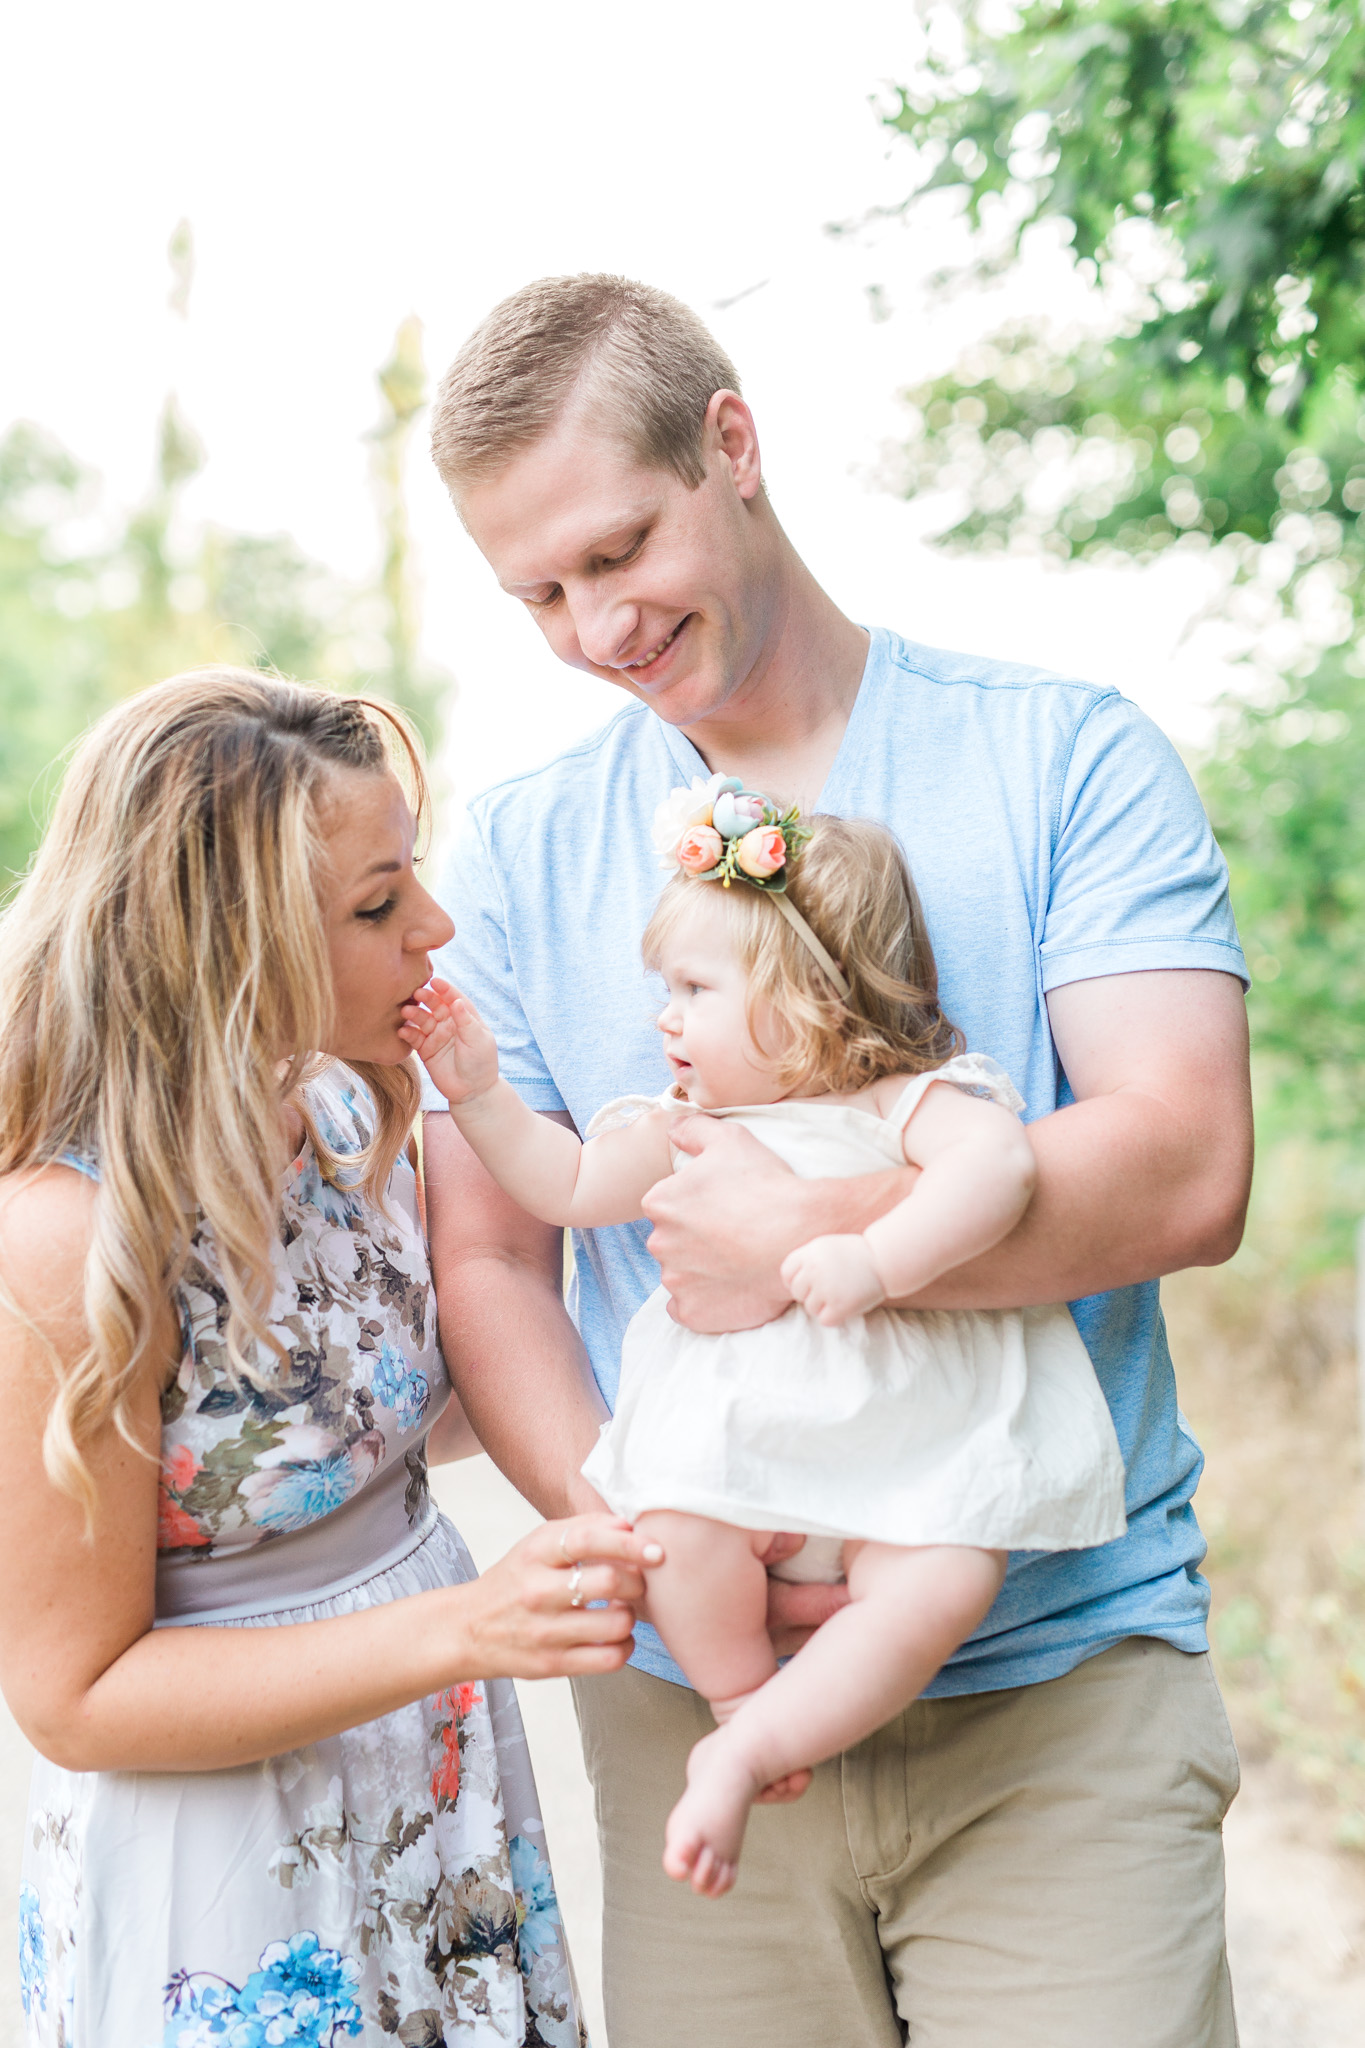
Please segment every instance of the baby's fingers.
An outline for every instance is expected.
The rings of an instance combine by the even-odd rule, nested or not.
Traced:
[[[803,1298],[797,1289],[809,1286],[806,1277],[803,1250],[799,1249],[787,1255],[780,1268],[780,1278],[797,1299]]]

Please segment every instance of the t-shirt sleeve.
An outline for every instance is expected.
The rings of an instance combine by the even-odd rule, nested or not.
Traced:
[[[501,1074],[530,1106],[538,1110],[564,1110],[564,1101],[550,1074],[520,1000],[509,942],[506,904],[476,813],[467,813],[435,893],[456,926],[455,938],[435,956],[434,972],[454,983],[473,1003],[498,1042]],[[446,1099],[422,1071],[422,1109],[445,1111]]]
[[[1076,732],[1057,804],[1049,889],[1040,950],[1044,991],[1080,980],[1152,969],[1213,968],[1248,979],[1229,897],[1227,869],[1192,779],[1172,744],[1138,708],[1116,694],[1097,699]]]

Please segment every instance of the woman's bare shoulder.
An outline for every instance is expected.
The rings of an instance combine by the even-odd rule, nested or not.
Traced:
[[[81,1282],[93,1228],[98,1186],[90,1177],[66,1165],[46,1164],[0,1177],[0,1278],[14,1305],[27,1314]]]

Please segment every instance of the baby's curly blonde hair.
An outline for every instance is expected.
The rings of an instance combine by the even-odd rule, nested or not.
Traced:
[[[759,1005],[766,1004],[781,1020],[785,1042],[776,1052],[778,1078],[786,1092],[855,1092],[888,1075],[927,1072],[966,1048],[963,1033],[946,1018],[938,1002],[937,970],[921,904],[901,848],[887,828],[869,821],[816,814],[810,820],[811,840],[791,865],[787,895],[842,970],[851,992],[846,1003],[799,935],[760,890],[737,883],[728,889],[679,873],[665,888],[643,936],[645,967],[657,971],[667,940],[702,892],[725,903],[735,949],[749,977],[748,1008],[751,1033]]]

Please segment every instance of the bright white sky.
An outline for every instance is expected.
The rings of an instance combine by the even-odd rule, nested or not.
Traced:
[[[904,195],[910,158],[876,123],[871,98],[909,67],[915,30],[911,0],[602,1],[588,9],[524,0],[514,7],[445,0],[234,0],[232,7],[195,0],[46,0],[9,18],[0,172],[7,311],[0,336],[0,425],[21,415],[45,423],[129,502],[145,487],[158,406],[172,384],[211,458],[186,500],[190,513],[253,531],[290,531],[307,551],[347,574],[364,573],[377,552],[364,434],[379,412],[374,376],[404,315],[422,317],[433,374],[496,299],[538,273],[623,270],[673,290],[703,312],[737,362],[761,426],[770,491],[804,556],[845,610],[926,641],[1007,654],[1120,685],[1186,742],[1207,730],[1207,703],[1229,680],[1207,646],[1177,644],[1207,585],[1199,561],[1170,558],[1155,570],[1045,571],[1034,563],[943,559],[921,544],[922,516],[873,483],[881,448],[898,433],[898,389],[949,363],[961,341],[988,320],[981,308],[927,312],[916,281],[959,246],[949,223],[832,240],[823,227]],[[598,723],[619,699],[557,665],[472,551],[418,447],[411,486],[430,654],[459,678],[449,768],[463,792],[546,755]],[[193,223],[198,263],[188,324],[167,313],[167,238],[182,215]],[[1056,296],[1056,271],[1040,258],[1022,292],[1040,304]],[[873,319],[868,285],[882,285],[892,317]]]

